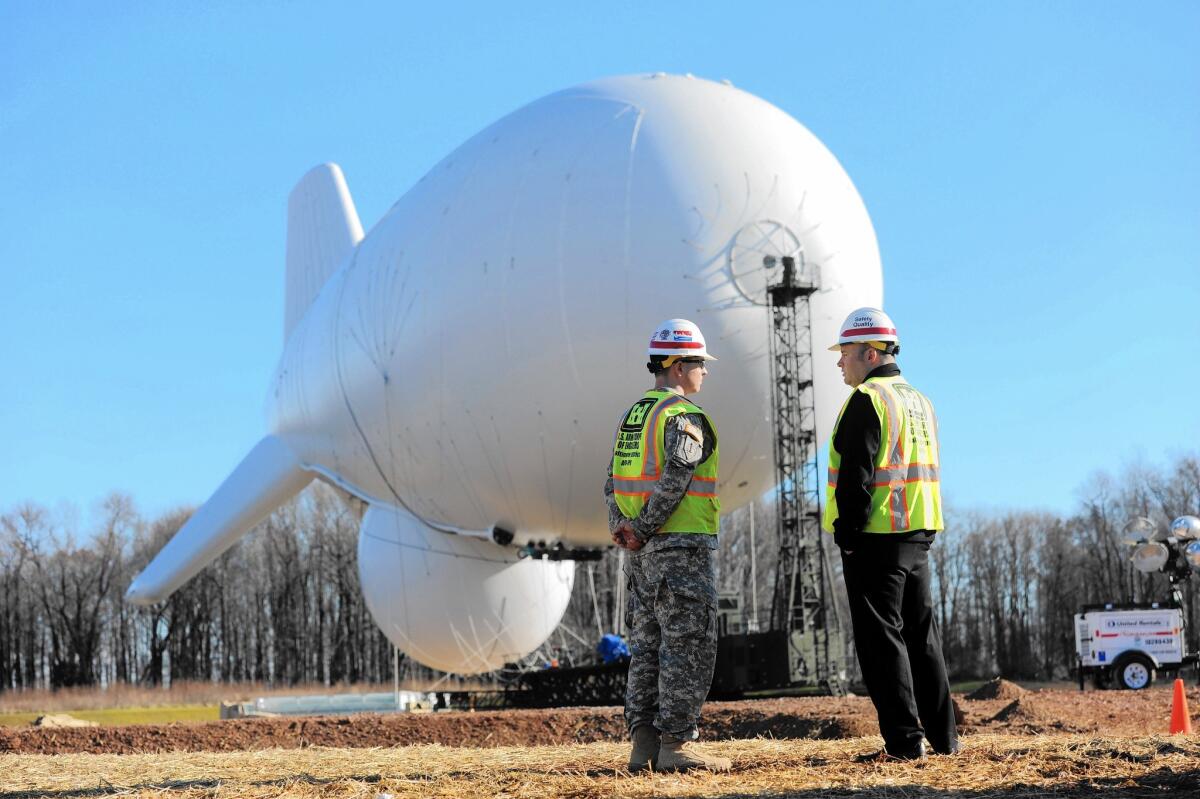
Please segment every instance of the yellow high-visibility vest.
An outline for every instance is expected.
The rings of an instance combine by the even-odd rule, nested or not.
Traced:
[[[631,519],[636,518],[652,492],[666,462],[664,438],[667,420],[682,413],[703,415],[714,437],[712,454],[697,466],[686,494],[676,509],[658,532],[713,534],[718,533],[720,504],[716,492],[719,458],[715,429],[712,421],[703,410],[680,395],[663,389],[651,389],[625,414],[616,435],[612,464],[615,500],[623,515]]]
[[[871,510],[863,531],[871,533],[896,533],[917,530],[944,530],[940,490],[940,466],[936,416],[929,400],[898,375],[870,378],[855,388],[869,397],[880,421],[881,437],[880,447],[875,463],[875,481],[871,490]],[[841,457],[834,446],[837,430],[850,399],[841,408],[830,442],[828,482],[822,528],[831,533],[838,515],[835,493]]]

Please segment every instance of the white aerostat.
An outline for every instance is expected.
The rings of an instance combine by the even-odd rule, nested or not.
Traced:
[[[341,171],[330,163],[309,171],[289,197],[285,348],[269,390],[269,432],[134,582],[128,597],[146,603],[163,599],[316,477],[366,501],[358,563],[368,605],[386,635],[410,657],[439,669],[468,674],[489,670],[536,650],[557,625],[571,594],[573,562],[519,557],[527,545],[606,546],[609,542],[602,488],[617,418],[650,382],[645,353],[650,331],[663,318],[686,317],[699,324],[717,361],[697,399],[715,418],[723,448],[719,495],[727,511],[766,491],[772,482],[765,255],[792,255],[822,288],[812,299],[815,344],[836,341],[838,323],[853,307],[882,304],[881,272],[875,235],[861,199],[836,159],[806,128],[765,101],[726,84],[662,74],[604,79],[551,94],[492,124],[453,152],[406,193],[364,238]],[[815,384],[819,434],[826,437],[845,392],[833,358],[817,346]]]

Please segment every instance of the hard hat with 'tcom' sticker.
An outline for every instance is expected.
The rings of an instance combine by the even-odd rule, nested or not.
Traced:
[[[705,340],[698,326],[687,319],[669,319],[658,325],[652,335],[648,348],[648,355],[668,357],[675,356],[679,359],[697,359],[712,361],[717,359],[707,352]]]

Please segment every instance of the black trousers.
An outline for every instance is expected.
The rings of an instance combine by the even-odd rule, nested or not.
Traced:
[[[881,731],[887,751],[896,754],[914,751],[923,736],[935,751],[945,753],[956,747],[957,735],[947,675],[930,590],[929,543],[891,541],[882,533],[850,552],[842,551],[843,571],[849,598],[856,650],[866,686],[877,711]]]

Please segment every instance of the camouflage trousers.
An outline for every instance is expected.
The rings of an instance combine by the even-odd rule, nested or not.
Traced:
[[[642,550],[627,559],[629,594],[627,625],[632,656],[628,671],[625,716],[629,731],[650,723],[667,737],[685,741],[696,739],[699,714],[711,685],[717,650],[715,551],[707,546],[685,545]]]

